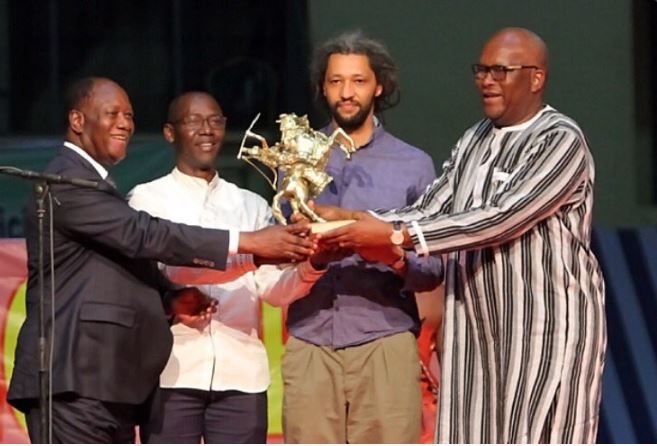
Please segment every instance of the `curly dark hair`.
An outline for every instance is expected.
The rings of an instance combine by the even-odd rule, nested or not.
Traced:
[[[374,99],[374,111],[379,112],[393,107],[399,103],[400,97],[396,65],[385,46],[380,42],[365,36],[360,30],[347,32],[329,40],[315,50],[313,56],[310,67],[312,84],[314,89],[315,98],[328,108],[328,104],[322,93],[324,79],[328,64],[329,57],[333,54],[355,54],[367,56],[371,68],[375,75],[378,84],[382,86],[382,94]]]

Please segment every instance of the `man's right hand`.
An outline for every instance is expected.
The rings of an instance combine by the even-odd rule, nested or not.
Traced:
[[[240,232],[238,253],[249,253],[260,258],[263,263],[267,263],[265,259],[278,259],[274,263],[279,263],[278,258],[282,261],[290,261],[294,262],[304,260],[315,253],[317,249],[317,244],[318,236],[316,235],[309,237],[310,231],[310,224],[307,222],[301,222],[285,226],[279,225],[270,226],[254,232]]]

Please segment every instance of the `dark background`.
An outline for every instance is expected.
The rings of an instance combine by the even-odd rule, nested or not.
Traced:
[[[304,108],[308,106],[306,60],[309,44],[306,5],[304,1],[113,1],[80,1],[65,0],[45,2],[9,1],[6,10],[8,17],[10,76],[9,103],[8,133],[35,134],[58,132],[62,126],[62,92],[71,81],[87,75],[102,75],[116,80],[128,91],[135,107],[138,129],[142,132],[156,132],[160,130],[168,102],[177,94],[190,90],[207,90],[216,95],[235,127],[245,125],[258,111],[263,111],[263,124],[270,125],[276,113],[296,107]]]

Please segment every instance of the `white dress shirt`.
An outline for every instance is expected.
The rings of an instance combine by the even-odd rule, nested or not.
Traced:
[[[223,272],[192,268],[166,268],[167,275],[175,282],[196,285],[205,293],[219,301],[218,309],[209,325],[202,332],[178,323],[171,327],[174,338],[172,353],[160,379],[161,388],[188,388],[219,391],[234,390],[252,393],[265,391],[270,383],[267,354],[263,344],[258,337],[259,317],[259,298],[279,307],[306,295],[323,272],[314,270],[307,261],[294,268],[288,267],[263,266],[254,271],[254,265],[242,257],[232,258],[227,272]],[[154,181],[136,186],[129,194],[129,203],[134,208],[171,221],[210,228],[254,231],[272,224],[272,214],[266,201],[258,195],[215,176],[210,182],[187,175],[175,168],[171,173]],[[197,285],[210,281],[216,283],[209,285]],[[240,277],[233,281],[236,272]],[[218,285],[227,279],[232,281]]]

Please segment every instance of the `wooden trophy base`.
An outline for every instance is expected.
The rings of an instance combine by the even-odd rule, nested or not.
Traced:
[[[311,223],[311,232],[317,234],[321,234],[340,227],[356,222],[356,220],[334,220],[336,221],[321,222],[317,222]]]

